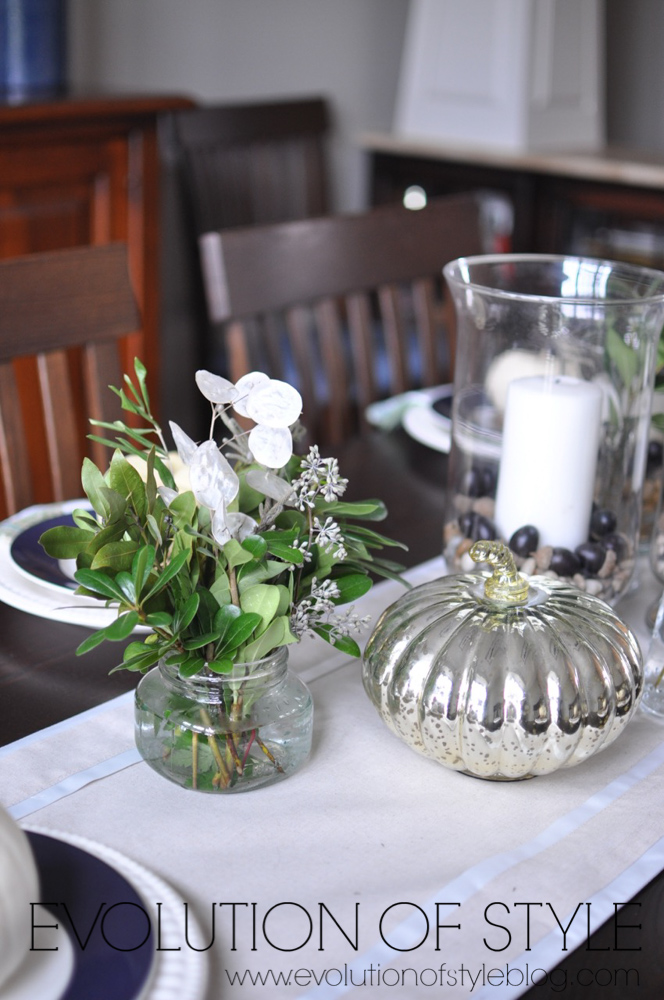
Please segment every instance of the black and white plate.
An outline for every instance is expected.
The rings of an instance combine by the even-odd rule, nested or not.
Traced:
[[[31,525],[18,532],[10,544],[10,555],[18,571],[25,574],[30,578],[57,589],[71,591],[78,586],[72,575],[72,571],[61,562],[48,555],[39,543],[39,538],[46,530],[55,527],[74,524],[71,514],[62,514]]]
[[[151,872],[112,849],[72,835],[34,829],[27,832],[39,871],[42,906],[35,918],[35,946],[58,947],[58,951],[32,951],[3,989],[3,1000],[88,1000],[177,1000],[201,1000],[207,981],[207,961],[204,954],[184,948],[178,951],[156,949],[155,912],[158,901],[161,932],[173,939],[182,926],[183,901],[173,889]]]
[[[402,416],[402,424],[409,436],[428,447],[444,453],[450,453],[451,439],[453,388],[451,384],[422,390],[417,394],[419,398],[415,404],[408,407]]]
[[[38,540],[43,531],[56,524],[71,522],[71,513],[76,508],[87,508],[88,500],[81,499],[29,507],[0,522],[0,601],[25,612],[53,620],[95,629],[104,628],[117,617],[117,610],[94,598],[76,594],[72,577],[73,569],[49,557],[40,546]],[[145,630],[145,626],[138,626],[137,631]]]

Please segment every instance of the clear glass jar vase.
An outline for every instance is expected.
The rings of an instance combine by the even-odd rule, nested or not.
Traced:
[[[500,539],[510,545],[521,573],[557,577],[614,605],[628,587],[635,565],[648,446],[656,351],[664,319],[664,273],[627,264],[573,257],[538,255],[496,255],[459,259],[444,268],[458,317],[451,446],[443,550],[450,570],[471,570],[468,552],[474,540]]]
[[[207,671],[188,678],[181,677],[177,666],[161,662],[142,678],[137,688],[135,702],[136,744],[142,756],[151,767],[180,786],[214,793],[243,791],[273,783],[290,775],[306,761],[311,749],[313,704],[308,688],[288,667],[288,650],[284,646],[260,661],[235,664],[230,673],[218,674]]]

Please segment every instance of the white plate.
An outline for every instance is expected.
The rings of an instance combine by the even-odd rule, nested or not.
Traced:
[[[25,959],[1,989],[2,1000],[60,1000],[69,984],[74,967],[74,952],[73,945],[68,935],[59,935],[57,950],[41,951],[30,951]],[[49,926],[53,924],[53,916],[39,904],[34,907],[33,926],[38,927],[42,925]]]
[[[402,424],[407,433],[421,444],[443,453],[449,453],[451,442],[451,419],[439,413],[433,408],[433,404],[439,400],[451,399],[453,390],[452,384],[429,389],[422,390],[417,394],[418,399],[404,411],[402,418]]]
[[[151,918],[153,934],[158,920],[161,931],[161,938],[164,942],[176,940],[181,936],[185,901],[162,879],[136,862],[111,848],[82,837],[49,829],[29,826],[29,830],[70,844],[106,863],[128,881],[140,896]],[[155,958],[149,978],[134,1000],[202,1000],[208,982],[208,961],[206,953],[183,947],[179,950],[164,949],[155,951]],[[189,911],[188,920],[193,929],[194,940],[201,939],[202,934],[193,914]],[[59,1000],[59,994],[32,993],[29,1000]],[[28,1000],[28,994],[18,994],[15,1000]],[[52,916],[48,914],[47,924],[53,922]],[[157,910],[157,900],[161,905]]]
[[[46,582],[18,567],[13,559],[11,551],[15,539],[28,528],[86,505],[87,501],[78,500],[29,507],[0,523],[0,601],[18,609],[48,619],[95,629],[106,627],[117,617],[116,609],[106,607],[104,603],[93,598],[78,595],[66,587]],[[136,631],[145,631],[145,626],[139,626]]]

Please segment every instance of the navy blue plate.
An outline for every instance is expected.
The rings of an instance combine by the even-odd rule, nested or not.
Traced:
[[[51,913],[59,927],[58,933],[67,932],[73,947],[74,967],[72,978],[61,1000],[136,1000],[147,981],[155,958],[154,942],[146,907],[134,888],[122,875],[102,860],[73,845],[39,833],[27,832],[40,875],[41,895],[39,902]]]
[[[433,410],[440,415],[450,420],[451,420],[452,416],[453,395],[450,393],[435,399],[432,404]]]
[[[79,585],[62,571],[57,560],[47,554],[39,543],[39,537],[47,530],[53,527],[65,525],[73,526],[74,523],[71,514],[65,514],[38,523],[20,532],[13,541],[10,548],[10,555],[15,564],[27,574],[49,584],[73,590]]]

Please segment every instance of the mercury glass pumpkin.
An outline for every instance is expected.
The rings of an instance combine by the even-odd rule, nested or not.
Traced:
[[[369,640],[363,659],[363,679],[366,692],[389,728],[413,748],[450,768],[484,779],[513,781],[576,765],[613,743],[637,709],[643,687],[642,657],[635,636],[606,603],[558,580],[540,576],[525,578],[516,572],[510,552],[501,542],[476,542],[471,551],[474,561],[488,563],[492,570],[440,578],[411,590],[383,612]]]

